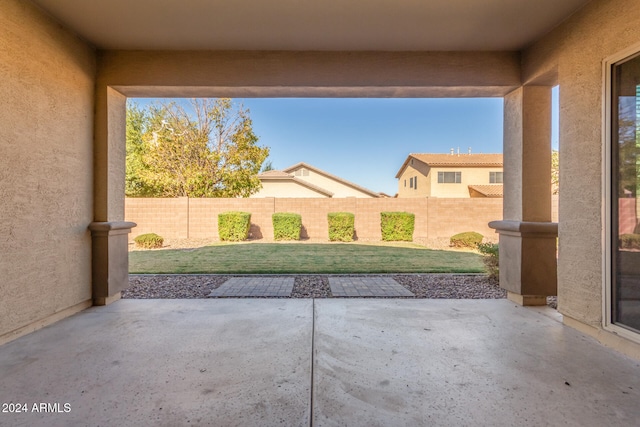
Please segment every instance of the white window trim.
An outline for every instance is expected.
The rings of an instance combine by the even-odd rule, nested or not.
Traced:
[[[640,55],[640,42],[602,60],[603,62],[603,102],[602,109],[603,119],[602,134],[603,148],[602,157],[603,161],[602,168],[602,183],[604,203],[602,209],[603,226],[602,231],[602,252],[603,256],[602,263],[603,278],[602,301],[602,327],[608,331],[635,342],[640,343],[640,334],[612,323],[612,267],[611,263],[612,253],[612,237],[611,228],[612,224],[611,211],[612,206],[611,175],[612,171],[611,164],[611,152],[612,146],[611,135],[612,131],[611,112],[611,106],[613,93],[611,69],[613,65]]]

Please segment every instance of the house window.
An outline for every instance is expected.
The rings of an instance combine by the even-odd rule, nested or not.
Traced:
[[[404,186],[406,189],[407,184],[406,179],[404,181]]]
[[[461,183],[461,172],[438,172],[438,183]]]
[[[417,177],[418,176],[414,177],[414,189],[418,190],[417,189]]]
[[[640,56],[635,56],[612,64],[611,70],[612,93],[611,105],[610,157],[611,161],[609,195],[611,226],[609,231],[610,241],[611,270],[610,275],[610,321],[627,329],[640,331],[640,300],[637,296],[640,282],[640,253],[639,222],[638,197],[640,197],[640,77],[638,73],[640,66]]]
[[[493,184],[499,184],[503,183],[503,172],[490,172],[490,183]]]
[[[413,188],[414,184],[414,181],[412,176],[410,179],[410,188]]]
[[[309,172],[307,169],[303,168],[296,170],[294,174],[296,175],[294,176],[309,176]]]

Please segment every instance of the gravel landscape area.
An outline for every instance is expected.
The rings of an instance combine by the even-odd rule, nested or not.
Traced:
[[[483,299],[497,299],[506,297],[506,292],[498,287],[497,283],[484,275],[434,274],[400,274],[392,276],[396,281],[415,294],[415,298]],[[239,276],[216,275],[130,275],[130,287],[123,292],[122,297],[139,299],[206,298],[210,292],[224,283],[229,278]],[[327,298],[332,297],[327,275],[296,275],[291,298]]]

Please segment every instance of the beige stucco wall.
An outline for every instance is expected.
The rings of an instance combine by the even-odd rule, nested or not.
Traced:
[[[503,168],[498,168],[494,167],[490,168],[479,167],[475,168],[453,167],[449,168],[441,167],[433,167],[429,178],[431,182],[431,197],[464,198],[469,198],[470,196],[468,185],[486,185],[490,184],[490,172],[501,172]],[[461,183],[438,183],[438,172],[461,172]]]
[[[28,2],[17,0],[1,0],[0,5],[0,96],[3,106],[0,110],[0,270],[0,341],[11,336],[17,330],[84,303],[91,299],[91,239],[87,227],[92,220],[92,172],[93,116],[95,61],[94,52],[85,43],[64,30]]]
[[[640,41],[640,3],[636,0],[594,0],[523,54],[523,78],[532,84],[560,84],[560,174],[563,178],[560,183],[559,215],[561,219],[559,226],[558,295],[560,312],[570,317],[598,328],[602,321],[603,265],[603,190],[602,186],[603,122],[603,59]]]
[[[428,179],[430,168],[426,164],[416,159],[412,159],[403,171],[398,180],[398,198],[420,198],[429,197],[431,193],[431,183],[429,177]],[[418,186],[412,188],[410,178],[417,178],[418,182]]]
[[[285,198],[283,197],[304,198],[323,198],[330,197],[325,194],[321,193],[290,180],[270,180],[262,182],[262,188],[256,193],[251,196],[253,198],[276,197]]]
[[[452,198],[470,198],[468,185],[485,185],[490,184],[490,172],[501,172],[503,168],[495,167],[490,168],[480,167],[475,168],[463,167],[438,167],[430,168],[422,162],[414,159],[413,164],[408,164],[400,176],[398,183],[398,198],[420,198],[429,197]],[[461,183],[438,183],[438,171],[449,172],[461,172]],[[418,177],[418,189],[410,188],[410,178]]]
[[[303,175],[295,177],[298,179],[304,180],[319,187],[329,191],[332,193],[334,198],[352,197],[365,198],[369,198],[373,197],[369,194],[325,176],[312,170],[307,170],[309,171],[307,176]],[[291,174],[293,174],[292,170]]]

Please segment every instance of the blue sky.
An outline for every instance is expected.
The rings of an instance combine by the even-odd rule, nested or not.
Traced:
[[[397,192],[396,174],[409,153],[448,153],[451,148],[466,153],[470,146],[473,153],[502,153],[503,98],[426,99],[402,98],[381,99],[361,98],[239,98],[234,100],[250,110],[254,131],[259,138],[259,144],[270,147],[270,159],[275,169],[282,169],[299,162],[305,162],[374,191],[380,191],[392,195]],[[132,99],[142,107],[150,103],[151,99]],[[557,120],[554,120],[553,141],[557,141]],[[553,97],[557,101],[557,89]]]

